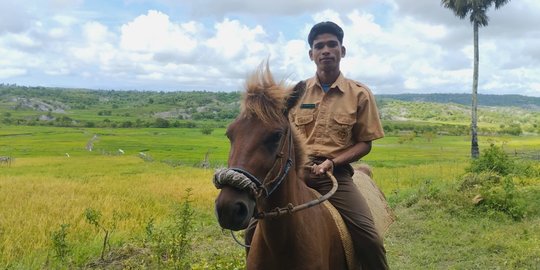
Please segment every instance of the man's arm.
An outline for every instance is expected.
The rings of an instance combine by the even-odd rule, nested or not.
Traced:
[[[372,142],[368,141],[366,142],[359,142],[353,145],[345,151],[338,156],[333,159],[332,160],[328,159],[318,165],[314,165],[311,172],[317,175],[324,174],[327,170],[332,170],[334,166],[338,166],[348,164],[357,161],[364,156],[368,154],[371,150]]]

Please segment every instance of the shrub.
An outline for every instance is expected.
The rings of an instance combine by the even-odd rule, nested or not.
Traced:
[[[67,242],[67,236],[68,232],[69,224],[61,224],[59,230],[52,232],[51,237],[53,248],[54,253],[56,258],[61,260],[63,262],[70,253],[72,251]]]
[[[459,190],[462,191],[473,190],[478,189],[484,186],[492,186],[497,184],[501,182],[502,177],[494,172],[488,171],[489,172],[473,173],[468,173],[462,176],[461,182]]]
[[[106,249],[111,250],[110,240],[113,233],[116,230],[118,221],[125,218],[125,215],[122,215],[115,211],[113,212],[113,216],[112,220],[106,221],[102,218],[102,213],[98,210],[91,208],[87,208],[84,213],[87,222],[95,227],[96,231],[101,231],[104,235],[102,248],[100,260],[104,260],[105,254]]]
[[[489,213],[493,211],[497,212],[501,212],[506,214],[515,220],[521,220],[525,215],[525,203],[518,198],[518,194],[513,181],[511,177],[507,176],[499,185],[487,186],[482,193],[483,199],[479,204],[480,208]]]
[[[192,246],[194,225],[194,211],[191,198],[192,194],[192,189],[186,189],[187,194],[184,198],[181,204],[175,206],[172,223],[162,228],[156,227],[153,219],[150,219],[145,228],[146,234],[146,243],[158,259],[159,268],[164,269],[172,268],[175,269],[190,269],[190,262],[189,258]]]
[[[471,197],[475,196],[473,202],[478,209],[492,215],[499,213],[503,213],[516,220],[522,219],[525,215],[526,204],[522,201],[522,196],[518,192],[514,183],[512,174],[519,171],[518,163],[508,157],[501,148],[492,145],[478,159],[471,162],[471,167],[468,169],[469,173],[463,176],[459,190],[466,193]]]
[[[213,132],[213,128],[206,126],[208,127],[205,127],[201,128],[201,133],[204,135],[209,135]]]
[[[472,160],[470,168],[465,169],[469,172],[475,173],[488,172],[493,172],[503,176],[506,176],[514,171],[515,163],[504,151],[503,149],[491,143],[490,147],[483,152],[478,159]]]
[[[154,127],[159,128],[166,128],[170,127],[170,122],[168,120],[161,118],[157,118],[154,123]]]

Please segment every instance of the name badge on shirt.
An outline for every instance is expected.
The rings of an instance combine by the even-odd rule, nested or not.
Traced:
[[[314,109],[316,106],[316,104],[301,104],[300,108],[303,109]]]

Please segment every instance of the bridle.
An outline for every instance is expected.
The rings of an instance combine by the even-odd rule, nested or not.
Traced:
[[[290,124],[287,127],[285,135],[281,137],[278,153],[273,165],[266,175],[262,182],[256,176],[244,169],[235,167],[221,169],[216,171],[213,181],[216,188],[220,189],[227,184],[240,189],[249,189],[256,199],[262,197],[267,198],[279,187],[287,175],[293,164],[292,156],[293,154],[293,136]],[[327,200],[334,194],[337,189],[337,181],[331,172],[326,172],[327,176],[332,180],[333,186],[331,190],[325,195],[311,201],[295,206],[291,203],[284,207],[279,207],[267,212],[257,212],[253,217],[257,219],[262,219],[266,217],[275,217],[284,214],[291,214],[298,211],[306,209],[319,204]],[[279,167],[279,173],[271,180],[267,180],[271,178],[273,171]],[[285,160],[285,147],[288,146],[288,155]],[[230,177],[220,177],[223,175],[230,175]]]
[[[228,168],[224,168],[216,171],[213,180],[215,186],[219,189],[226,185],[229,185],[241,189],[248,189],[256,199],[263,196],[268,197],[279,187],[287,175],[293,164],[293,138],[290,123],[287,128],[285,136],[282,137],[276,159],[274,163],[262,181],[251,173],[244,169],[236,167]],[[267,212],[262,211],[254,214],[253,218],[258,219],[263,219],[269,217],[277,217],[285,214],[289,214],[309,208],[319,204],[329,199],[336,191],[338,186],[337,181],[332,172],[327,171],[326,174],[332,180],[333,186],[331,190],[326,194],[308,202],[295,206],[291,203],[284,207],[279,207]],[[235,242],[244,247],[249,248],[250,246],[240,242],[231,230],[230,232]],[[272,180],[268,180],[279,164],[279,172]],[[285,156],[285,146],[288,146],[288,155],[284,164]]]
[[[289,125],[280,141],[279,150],[276,156],[274,163],[262,181],[249,172],[241,168],[235,167],[229,168],[229,170],[235,171],[244,175],[255,184],[255,197],[258,198],[262,196],[266,198],[270,196],[281,184],[287,175],[293,164],[292,154],[293,156],[293,138],[290,125]],[[275,169],[279,169],[278,173],[271,181],[270,179]],[[285,161],[285,147],[288,146],[288,154]]]

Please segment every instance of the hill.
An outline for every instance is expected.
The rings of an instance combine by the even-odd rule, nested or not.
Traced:
[[[0,84],[0,123],[11,125],[35,125],[89,127],[121,127],[125,128],[140,127],[225,127],[239,112],[240,92],[215,92],[201,91],[173,92],[129,91],[74,89],[35,87],[29,87]],[[469,102],[470,96],[466,94],[401,94],[399,95],[377,95],[380,112],[387,132],[413,131],[417,133],[431,132],[461,135],[467,134],[470,115]],[[481,133],[503,133],[517,135],[524,133],[540,133],[540,98],[515,95],[480,95],[479,122]]]
[[[540,97],[534,97],[519,95],[494,95],[478,94],[478,102],[479,106],[513,107],[518,107],[540,111]],[[446,94],[442,93],[440,94],[406,94],[384,95],[377,95],[378,98],[382,100],[386,100],[390,99],[413,102],[424,102],[447,103],[452,103],[470,106],[471,102],[471,94],[454,94],[448,93]]]

